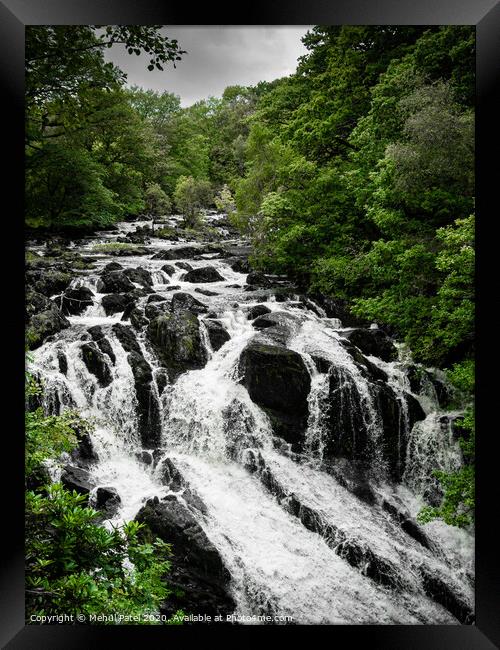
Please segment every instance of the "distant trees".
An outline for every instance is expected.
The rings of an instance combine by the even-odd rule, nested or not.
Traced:
[[[187,228],[195,228],[198,224],[201,209],[208,206],[213,199],[211,185],[208,181],[203,179],[197,180],[190,176],[183,176],[178,179],[174,195],[175,204],[184,217],[184,226]]]
[[[154,217],[169,214],[171,209],[171,203],[169,198],[157,182],[152,184],[148,185],[145,191],[145,200],[147,213]]]

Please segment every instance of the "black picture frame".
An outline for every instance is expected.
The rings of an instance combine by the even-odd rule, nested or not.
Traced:
[[[476,625],[439,626],[320,626],[334,647],[354,646],[389,649],[486,649],[500,646],[500,570],[497,535],[493,532],[497,521],[498,488],[495,473],[499,458],[495,451],[495,382],[489,379],[488,369],[495,370],[494,330],[491,316],[496,293],[485,288],[489,278],[495,288],[495,240],[490,232],[495,220],[498,165],[494,163],[499,151],[500,23],[500,0],[307,0],[254,1],[238,9],[223,5],[185,6],[157,0],[0,0],[0,73],[4,114],[2,135],[5,185],[2,199],[4,220],[0,249],[3,259],[8,258],[3,285],[4,302],[2,348],[3,376],[7,378],[2,423],[3,524],[0,583],[0,642],[2,647],[47,649],[108,647],[121,639],[130,644],[147,641],[210,643],[222,635],[233,641],[271,635],[299,640],[296,635],[309,639],[319,630],[314,626],[159,627],[24,626],[24,535],[23,522],[24,480],[23,414],[24,318],[23,156],[24,122],[24,26],[38,24],[164,24],[168,25],[209,24],[275,25],[354,24],[476,25],[477,38],[477,184],[478,244],[477,283],[481,288],[478,299],[478,375],[477,404],[479,430],[477,456]]]

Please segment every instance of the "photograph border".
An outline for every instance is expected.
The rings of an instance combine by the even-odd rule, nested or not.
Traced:
[[[163,627],[121,626],[24,626],[24,449],[22,415],[24,408],[24,246],[23,205],[24,187],[24,33],[26,25],[67,24],[213,25],[219,20],[227,25],[401,24],[412,25],[475,25],[477,38],[476,78],[477,98],[476,148],[478,233],[477,284],[483,288],[479,293],[476,339],[478,343],[477,406],[480,434],[477,446],[476,617],[475,626],[459,625],[356,625],[334,626],[330,643],[338,648],[354,645],[386,649],[484,649],[500,647],[500,567],[497,535],[489,528],[497,522],[499,495],[497,476],[499,456],[495,448],[498,424],[495,428],[496,383],[490,379],[495,371],[495,321],[491,318],[495,295],[495,241],[492,230],[498,208],[498,180],[500,83],[500,0],[306,0],[267,0],[255,0],[239,10],[212,4],[195,9],[153,0],[15,0],[0,0],[0,26],[1,78],[4,115],[4,196],[4,234],[0,243],[4,264],[3,358],[5,379],[3,418],[3,524],[0,584],[0,646],[10,648],[76,648],[105,647],[125,634],[127,643],[154,639],[181,643],[199,638],[203,644],[222,635],[236,641],[245,633],[247,639],[277,634],[277,627],[253,626],[250,634],[247,626],[169,626],[167,633]],[[280,640],[290,633],[309,636],[318,626],[328,633],[330,626],[301,625],[280,627]],[[486,288],[489,279],[493,290]]]

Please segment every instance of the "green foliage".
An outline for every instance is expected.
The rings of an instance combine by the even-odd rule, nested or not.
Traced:
[[[147,186],[145,193],[146,211],[153,216],[162,216],[170,213],[171,207],[171,203],[169,198],[158,183],[154,183]]]
[[[212,200],[212,191],[210,183],[203,179],[197,180],[190,176],[183,176],[178,179],[174,194],[174,200],[177,207],[184,217],[184,227],[189,228],[196,228],[199,224],[200,213],[203,208],[208,206]]]
[[[158,182],[163,171],[162,154],[157,137],[152,126],[131,101],[132,94],[121,89],[125,76],[121,70],[104,60],[103,49],[124,44],[129,54],[148,53],[150,60],[149,69],[162,69],[165,63],[178,61],[182,52],[175,40],[170,40],[159,33],[158,26],[110,26],[99,29],[92,26],[32,26],[27,29],[26,54],[26,222],[33,227],[61,228],[67,226],[103,227],[128,214],[139,214],[144,208],[144,191],[148,184]]]
[[[57,482],[44,489],[44,493],[26,492],[26,575],[27,597],[26,611],[28,622],[32,615],[49,615],[68,614],[89,616],[111,613],[117,616],[140,617],[135,623],[149,624],[156,621],[147,619],[147,614],[154,614],[162,600],[166,598],[169,592],[162,579],[169,569],[170,546],[158,539],[151,543],[140,543],[138,535],[141,525],[136,522],[130,522],[122,527],[109,530],[96,524],[98,513],[84,504],[86,497],[66,490]]]

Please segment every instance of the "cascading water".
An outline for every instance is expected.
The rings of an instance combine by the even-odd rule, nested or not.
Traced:
[[[468,619],[462,611],[473,609],[471,534],[460,530],[453,536],[446,525],[436,522],[416,532],[406,523],[416,516],[433,469],[453,470],[462,463],[458,443],[454,440],[450,412],[446,423],[428,386],[420,396],[411,393],[402,362],[387,362],[349,350],[341,323],[294,295],[276,300],[273,291],[244,292],[246,275],[233,270],[224,260],[207,254],[188,258],[193,269],[212,265],[224,280],[194,284],[183,280],[184,271],[171,254],[167,263],[175,268],[169,275],[161,268],[166,261],[149,255],[119,258],[121,267],[148,269],[158,305],[172,297],[172,285],[207,306],[197,318],[205,363],[165,379],[163,365],[145,325],[137,325],[131,341],[123,311],[106,317],[97,280],[105,263],[116,260],[101,253],[96,258],[96,270],[76,280],[72,286],[92,289],[94,304],[77,316],[69,316],[70,326],[34,352],[33,370],[43,381],[43,406],[52,413],[75,408],[95,425],[90,438],[98,459],[87,464],[92,485],[114,487],[120,498],[120,507],[107,523],[114,524],[133,519],[148,499],[174,495],[173,488],[165,479],[165,460],[170,459],[181,473],[183,482],[205,505],[189,510],[221,557],[230,574],[229,587],[238,615],[288,616],[296,623],[454,623]],[[275,411],[261,407],[249,395],[239,363],[242,353],[252,343],[298,354],[310,379],[305,428],[300,449],[282,441],[275,429]],[[380,408],[382,398],[391,400],[398,458],[395,467],[404,471],[398,484],[387,473],[386,420]],[[368,497],[351,488],[351,476],[341,476],[364,440],[362,464]],[[159,444],[146,444],[139,430],[155,408],[159,409]],[[270,329],[257,328],[248,311],[264,304],[269,314],[286,322]],[[425,414],[411,427],[407,395],[421,403]],[[209,325],[214,322],[227,333],[221,345],[213,345]],[[176,245],[152,238],[152,251],[172,251]],[[88,345],[103,368],[94,369],[83,356]],[[146,305],[147,290],[135,301],[140,310]],[[440,593],[454,593],[453,607]],[[91,257],[91,245],[81,247]]]

